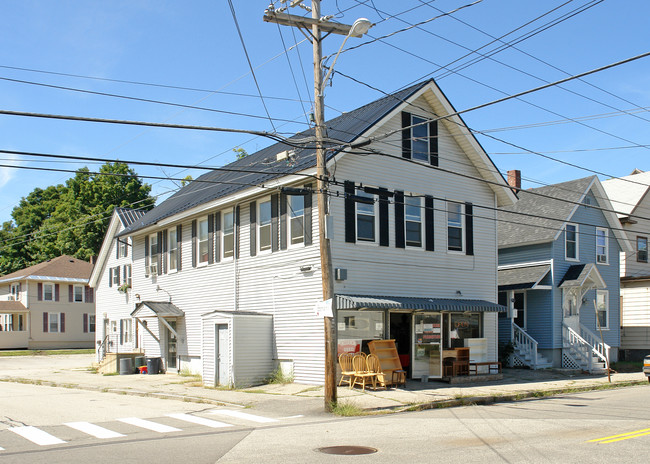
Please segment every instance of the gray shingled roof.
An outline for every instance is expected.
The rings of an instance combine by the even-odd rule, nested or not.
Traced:
[[[163,219],[200,205],[237,192],[255,185],[259,185],[274,179],[307,169],[316,165],[315,149],[299,149],[296,154],[295,163],[289,167],[285,161],[276,161],[276,154],[286,150],[293,150],[292,146],[282,143],[277,143],[226,165],[230,169],[234,168],[258,170],[262,173],[251,173],[231,172],[215,170],[202,175],[134,222],[117,236],[127,235],[154,224]],[[325,123],[327,127],[327,137],[348,143],[354,140],[416,92],[432,81],[427,80],[343,114]],[[314,136],[314,129],[309,129],[293,136],[289,139],[301,139]],[[328,156],[334,156],[334,152]]]
[[[121,207],[116,207],[115,210],[118,216],[124,227],[128,227],[129,226],[138,219],[139,219],[145,215],[147,211],[142,210],[125,208]]]
[[[528,190],[522,190],[518,192],[519,200],[514,206],[503,208],[498,214],[498,247],[506,247],[545,242],[553,240],[565,221],[570,219],[570,215],[576,205],[571,202],[579,202],[596,176],[592,176],[576,180]],[[512,213],[524,213],[539,216],[535,217]],[[529,192],[539,193],[553,198],[531,194]]]
[[[498,270],[498,287],[499,291],[533,288],[544,277],[550,272],[550,264],[542,264],[540,265],[533,265],[529,266]]]

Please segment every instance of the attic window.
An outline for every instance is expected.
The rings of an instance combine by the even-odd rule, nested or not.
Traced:
[[[591,205],[591,201],[590,197],[585,197],[583,200],[583,204],[587,205]]]

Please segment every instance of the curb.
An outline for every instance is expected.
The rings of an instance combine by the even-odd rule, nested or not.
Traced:
[[[124,395],[165,399],[204,404],[211,404],[219,406],[223,406],[241,408],[247,407],[241,404],[215,400],[209,398],[169,393],[119,389],[106,387],[84,386],[76,384],[64,383],[43,380],[9,377],[0,378],[0,382],[5,382],[63,388],[73,389],[105,393],[110,393]]]
[[[478,405],[489,405],[499,403],[515,402],[530,399],[542,399],[565,394],[603,390],[619,389],[629,387],[647,385],[647,381],[636,380],[613,383],[596,384],[566,388],[554,388],[543,390],[521,391],[523,392],[500,395],[494,395],[479,397],[469,397],[457,399],[442,400],[406,406],[392,407],[373,409],[364,409],[372,414],[372,411],[381,412],[391,412],[395,413],[427,410],[434,409]]]

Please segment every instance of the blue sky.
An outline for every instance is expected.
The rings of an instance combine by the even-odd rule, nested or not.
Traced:
[[[272,131],[248,66],[227,1],[35,1],[3,2],[0,37],[0,109],[7,110]],[[620,2],[609,0],[537,1],[485,0],[456,13],[341,54],[335,69],[388,93],[415,81],[432,75],[458,111],[650,51],[650,2],[639,0]],[[627,176],[634,168],[649,169],[648,137],[650,97],[650,56],[576,81],[550,89],[465,114],[467,126],[516,145],[613,176]],[[266,139],[242,135],[0,116],[0,149],[186,164],[222,165],[234,160],[234,146],[253,152],[271,143]],[[295,122],[275,121],[278,132],[291,134],[307,127],[305,114],[311,107],[313,73],[311,44],[305,41],[285,55],[283,41],[289,48],[305,38],[295,29],[261,21],[268,1],[234,1],[237,16],[258,81],[271,117]],[[322,14],[335,14],[335,20],[349,24],[363,16],[378,24],[370,30],[371,37],[379,37],[474,2],[470,0],[366,0],[323,1]],[[521,169],[525,188],[583,177],[591,173],[525,152],[481,135],[477,137],[501,171]],[[0,168],[0,221],[8,220],[13,207],[34,188],[64,182],[71,174]],[[336,74],[325,96],[327,119],[381,97],[381,93]],[[520,27],[502,40],[511,41],[582,7],[581,12],[502,51],[451,74],[441,68],[463,66],[478,55],[463,56]],[[246,117],[87,94],[4,80],[10,79],[110,93],[254,115]],[[38,162],[32,159],[3,155],[1,164],[75,169],[90,163]],[[182,177],[201,172],[136,166],[141,175]],[[324,40],[324,54],[337,51],[344,37],[332,35]],[[172,181],[149,181],[158,195],[177,187]],[[89,77],[198,89],[192,90],[93,79]],[[346,48],[372,39],[349,39]],[[500,44],[492,43],[479,52],[491,52]],[[76,74],[87,78],[57,75],[52,73]],[[305,14],[304,10],[294,8],[292,14]]]

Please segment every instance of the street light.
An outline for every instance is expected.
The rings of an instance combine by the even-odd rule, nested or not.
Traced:
[[[345,44],[350,37],[355,37],[359,38],[366,34],[373,24],[372,25],[371,21],[365,18],[359,18],[354,22],[336,54],[335,53],[334,59],[325,76],[322,81],[322,86],[325,86],[337,60],[342,51]],[[319,93],[322,94],[322,89],[323,88],[319,89]]]

